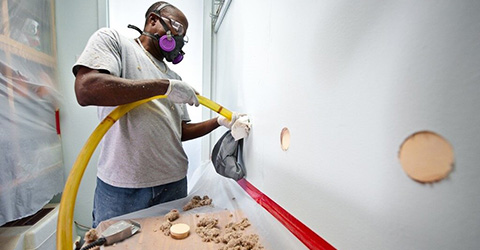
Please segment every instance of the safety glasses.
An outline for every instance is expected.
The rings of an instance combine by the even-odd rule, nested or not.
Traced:
[[[185,33],[185,29],[183,25],[179,22],[170,18],[164,17],[165,16],[160,16],[165,22],[169,22],[172,28],[176,31],[178,35],[183,36]]]

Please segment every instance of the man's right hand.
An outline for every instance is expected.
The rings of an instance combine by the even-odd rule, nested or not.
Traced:
[[[241,117],[246,116],[246,114],[234,112],[232,112],[231,120],[229,120],[223,116],[218,116],[217,119],[218,124],[223,126],[229,129],[231,129],[233,124],[235,123],[237,119]]]
[[[175,103],[187,103],[190,105],[194,105],[197,107],[199,106],[199,102],[197,96],[196,96],[198,92],[191,86],[187,83],[179,80],[169,79],[170,83],[166,93],[165,94],[169,100]]]

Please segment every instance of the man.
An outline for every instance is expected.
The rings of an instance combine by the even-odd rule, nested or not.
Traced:
[[[230,128],[236,118],[229,121],[221,117],[194,124],[190,120],[185,104],[199,106],[195,89],[183,81],[176,73],[169,69],[163,59],[177,64],[184,57],[182,49],[188,26],[188,21],[184,14],[175,7],[165,2],[156,2],[147,10],[145,26],[143,31],[135,27],[141,34],[139,38],[133,39],[126,38],[113,29],[103,28],[94,33],[87,43],[86,47],[73,68],[73,72],[76,77],[75,88],[78,103],[83,106],[93,105],[98,106],[98,115],[101,120],[117,106],[159,95],[167,95],[167,98],[154,100],[137,107],[118,120],[106,134],[103,140],[98,164],[97,185],[94,196],[93,227],[97,226],[101,221],[169,201],[185,197],[187,193],[187,182],[186,178],[188,159],[182,147],[182,141],[198,138],[209,133],[221,125]]]

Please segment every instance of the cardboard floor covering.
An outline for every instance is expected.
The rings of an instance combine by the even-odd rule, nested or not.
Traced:
[[[209,213],[187,214],[180,212],[180,217],[171,224],[184,223],[190,226],[190,235],[184,239],[179,240],[165,235],[159,228],[166,220],[162,214],[157,217],[152,217],[136,219],[131,219],[141,224],[141,231],[129,238],[123,241],[110,246],[101,247],[107,250],[113,249],[124,250],[136,249],[148,250],[153,249],[190,250],[209,250],[218,249],[225,246],[225,243],[204,242],[200,236],[195,232],[196,226],[199,221],[206,216],[213,217],[218,219],[218,227],[222,231],[221,236],[225,231],[225,227],[229,222],[238,223],[245,217],[241,211],[232,211],[225,210]],[[101,222],[97,228],[99,234],[117,221],[115,220]],[[243,235],[255,234],[255,225],[252,224],[243,231]],[[260,237],[260,243],[263,245]]]

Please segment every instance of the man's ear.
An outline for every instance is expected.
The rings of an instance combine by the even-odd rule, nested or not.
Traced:
[[[158,15],[154,14],[156,13],[151,12],[148,17],[148,22],[149,22],[151,26],[155,26],[155,25],[159,18]]]

